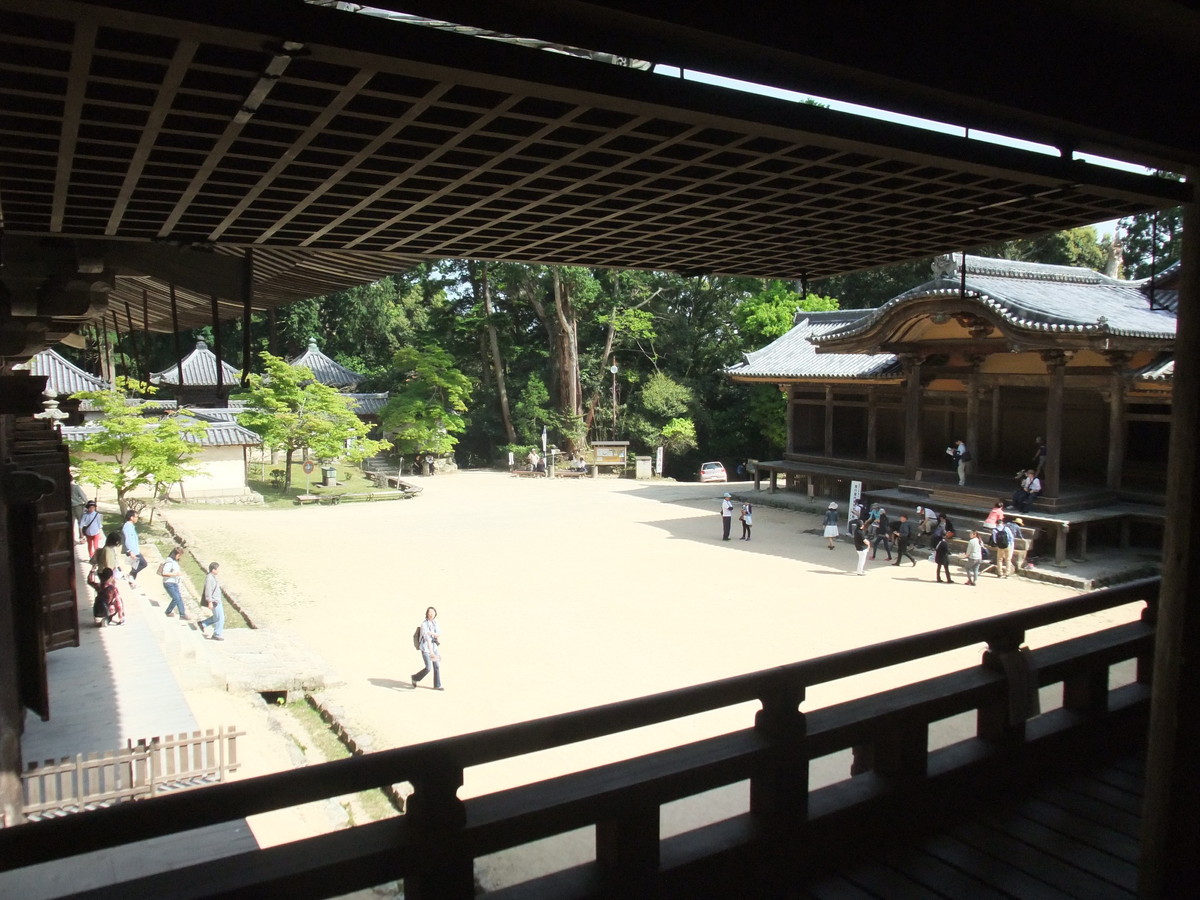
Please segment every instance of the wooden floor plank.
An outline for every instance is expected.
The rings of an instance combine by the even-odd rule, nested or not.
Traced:
[[[925,886],[942,896],[952,898],[971,898],[975,900],[1006,900],[1010,895],[1000,892],[973,875],[951,865],[938,857],[919,848],[905,852],[884,852],[882,861],[894,869],[904,874],[917,883]]]
[[[1005,833],[977,822],[966,822],[954,828],[951,833],[954,837],[1067,894],[1080,900],[1129,900],[1133,896],[1130,892],[1065,861],[1053,854],[1044,852],[1039,848]]]
[[[1060,833],[1070,835],[1096,849],[1136,865],[1139,858],[1140,844],[1136,836],[1101,825],[1060,806],[1035,797],[1024,801],[1020,806],[1020,812],[1028,818]]]
[[[1061,781],[1061,786],[1101,801],[1132,815],[1139,816],[1141,811],[1141,795],[1118,789],[1084,775],[1073,775]]]
[[[1073,900],[1073,895],[1058,889],[999,859],[949,835],[937,835],[923,844],[923,849],[957,868],[967,871],[1008,896],[1025,900]]]
[[[1140,815],[1132,814],[1090,796],[1055,785],[1042,788],[1039,792],[1039,798],[1068,810],[1073,814],[1136,839],[1140,832]]]
[[[942,895],[913,881],[895,869],[873,860],[868,860],[852,868],[848,868],[841,873],[848,879],[865,890],[872,896],[888,900],[944,900]]]
[[[805,893],[796,895],[800,898],[812,898],[812,900],[877,900],[876,896],[866,891],[839,875],[825,876],[808,887]]]
[[[1065,863],[1082,869],[1098,878],[1131,892],[1136,892],[1137,876],[1136,865],[1090,846],[1071,835],[1061,833],[1025,817],[1009,816],[1002,819],[983,819],[983,823],[998,831],[1022,841],[1041,852],[1055,857]]]

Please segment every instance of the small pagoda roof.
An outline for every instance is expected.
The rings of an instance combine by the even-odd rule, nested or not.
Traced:
[[[364,376],[339,364],[318,349],[316,338],[311,338],[304,353],[289,361],[290,365],[307,368],[318,382],[336,388],[354,388]]]
[[[197,341],[195,350],[182,360],[183,380],[184,387],[217,386],[217,358],[204,341]],[[173,365],[151,375],[151,382],[156,384],[179,385],[179,366]],[[223,385],[227,387],[237,384],[240,380],[242,374],[230,364],[221,361]]]
[[[857,353],[818,353],[811,339],[852,326],[871,314],[874,310],[839,310],[820,312],[798,312],[792,329],[762,349],[747,353],[743,362],[726,368],[725,372],[736,380],[768,380],[786,378],[859,379],[866,378],[875,379],[900,374],[900,365],[895,355],[888,353],[869,355]]]
[[[27,369],[33,374],[47,377],[47,389],[57,396],[70,395],[83,391],[100,391],[110,389],[110,384],[88,373],[71,362],[52,349],[46,349],[36,354],[26,362],[13,367]]]
[[[389,392],[371,393],[343,393],[339,395],[350,399],[351,403],[350,409],[357,415],[377,415],[389,401]]]

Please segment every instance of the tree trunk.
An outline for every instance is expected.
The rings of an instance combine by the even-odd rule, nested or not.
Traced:
[[[550,391],[555,407],[565,419],[580,418],[578,386],[578,356],[575,341],[574,312],[571,307],[569,293],[563,289],[559,269],[551,267],[551,298],[555,308],[550,312],[537,293],[537,286],[526,287],[526,295],[547,332],[551,377]],[[569,452],[574,452],[574,440],[568,434],[565,449]]]
[[[289,493],[291,486],[291,464],[294,451],[291,447],[286,449],[284,470],[285,474],[284,479],[284,494]]]
[[[481,285],[476,287],[477,296],[482,294],[488,337],[490,345],[492,368],[495,376],[502,420],[508,444],[516,443],[516,433],[512,423],[506,385],[503,362],[500,351],[497,333],[492,317],[493,311],[489,281],[485,263],[480,278]],[[475,281],[475,263],[470,263],[470,274]]]

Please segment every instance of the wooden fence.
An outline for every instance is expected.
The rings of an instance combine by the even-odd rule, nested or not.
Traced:
[[[811,865],[839,850],[874,840],[861,832],[868,824],[913,829],[944,808],[1044,766],[1077,765],[1109,739],[1137,740],[1146,732],[1158,578],[1149,580],[679,690],[444,739],[251,778],[196,791],[0,830],[0,871],[153,838],[404,781],[413,786],[405,814],[226,858],[219,867],[204,859],[174,871],[130,879],[94,892],[92,897],[174,896],[184,884],[193,895],[332,897],[402,878],[409,900],[474,898],[474,860],[582,827],[595,831],[594,859],[501,890],[503,897],[767,896]],[[749,702],[758,707],[741,730],[466,800],[457,797],[467,769]],[[811,711],[802,709],[808,687],[979,644],[987,645],[979,665]],[[742,813],[664,838],[660,818],[665,804],[739,782],[748,788]],[[1027,631],[1135,602],[1146,604],[1141,619],[1026,651],[1022,647]],[[811,762],[838,752],[853,758],[843,780],[820,787],[810,785]],[[944,747],[928,739],[932,724],[961,714],[973,718],[973,734]],[[1061,705],[1041,712],[1031,700],[1034,689],[1061,684]],[[1110,678],[1111,667],[1135,660],[1133,679]]]
[[[146,799],[163,793],[226,781],[228,774],[238,767],[236,739],[244,734],[232,726],[223,726],[215,730],[130,741],[124,749],[101,753],[81,754],[55,762],[30,763],[22,776],[24,802],[23,811],[27,819],[34,820],[102,807],[125,801]]]

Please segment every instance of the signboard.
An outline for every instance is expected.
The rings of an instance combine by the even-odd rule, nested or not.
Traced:
[[[594,461],[597,466],[624,466],[626,462],[628,442],[593,442]]]
[[[663,477],[664,449],[661,445],[656,448],[655,463],[655,471],[659,477]]]
[[[854,508],[856,503],[861,500],[863,483],[857,480],[851,480],[848,513],[848,517],[852,517]]]
[[[303,464],[302,468],[305,474],[307,475],[311,474],[314,470],[314,463],[310,460],[306,460]]]

